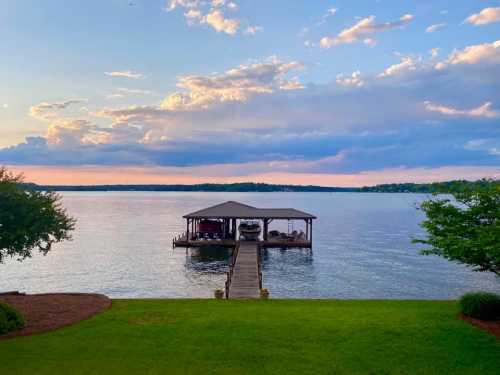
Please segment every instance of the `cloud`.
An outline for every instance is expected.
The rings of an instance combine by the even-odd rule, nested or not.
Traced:
[[[187,93],[177,92],[170,95],[162,102],[162,108],[172,110],[189,110],[206,109],[218,103],[235,101],[240,102],[246,101],[254,94],[272,93],[276,90],[283,90],[298,89],[303,87],[296,78],[286,79],[288,73],[304,68],[301,63],[294,61],[285,63],[273,58],[267,61],[239,66],[222,74],[207,76],[185,76],[180,78],[177,87],[187,90]]]
[[[433,48],[429,50],[429,54],[431,58],[432,59],[436,59],[438,57],[440,49],[438,48]]]
[[[119,92],[124,94],[125,95],[148,95],[152,93],[150,90],[135,89],[125,88],[117,88],[116,90]]]
[[[226,10],[233,12],[237,11],[238,7],[236,3],[231,1],[221,0],[204,1],[198,0],[172,0],[167,4],[166,11],[172,11],[178,8],[186,8],[184,15],[189,25],[208,25],[216,31],[220,33],[224,33],[230,35],[236,35],[240,29],[242,21],[237,18],[230,18],[225,15]],[[263,29],[259,26],[249,26],[243,31],[246,35],[253,35]]]
[[[47,122],[47,121],[51,121],[56,117],[58,117],[58,111],[66,109],[72,105],[82,103],[87,101],[84,99],[75,99],[71,100],[67,100],[67,101],[51,103],[43,102],[33,106],[29,110],[30,116],[39,120]]]
[[[500,7],[492,8],[494,7],[488,7],[490,8],[485,8],[478,13],[473,14],[467,18],[464,22],[477,26],[484,25],[500,21]]]
[[[438,23],[440,24],[436,24],[430,25],[430,26],[426,28],[426,33],[432,33],[445,26],[447,24],[445,23]]]
[[[263,27],[261,26],[250,26],[246,28],[244,32],[247,35],[254,35],[258,33],[263,31]]]
[[[226,33],[230,35],[234,35],[238,30],[240,24],[240,20],[234,19],[226,18],[223,13],[219,10],[212,10],[203,18],[202,23],[206,23],[212,27],[218,32],[222,32]]]
[[[372,47],[377,45],[378,43],[375,39],[369,38],[365,38],[363,41],[364,44]]]
[[[337,75],[336,80],[336,82],[340,85],[347,87],[362,87],[365,83],[361,77],[361,72],[359,71],[354,71],[351,75],[346,77],[342,74]]]
[[[401,17],[398,21],[377,24],[375,21],[376,17],[372,15],[363,19],[359,20],[356,24],[349,28],[343,30],[335,37],[323,37],[320,41],[320,46],[323,48],[330,48],[333,46],[343,44],[351,44],[367,38],[372,40],[368,37],[374,34],[405,26],[413,19],[413,15],[407,14]]]
[[[462,65],[485,64],[496,64],[500,63],[500,40],[491,43],[487,43],[469,46],[462,50],[456,50],[445,60],[436,64],[436,69],[443,69],[451,65]]]
[[[119,77],[133,79],[137,79],[144,78],[144,75],[140,73],[138,73],[128,70],[125,70],[121,71],[117,71],[105,72],[105,76],[106,75],[113,77]]]
[[[387,68],[383,72],[378,75],[379,78],[386,78],[406,74],[410,72],[414,72],[422,68],[422,59],[419,57],[403,56],[400,63],[392,65]]]
[[[333,16],[337,13],[338,10],[339,9],[331,7],[333,8],[326,9],[328,10],[323,14],[318,22],[316,22],[315,26],[321,26],[326,23],[326,22],[329,18]]]
[[[170,0],[167,2],[166,9],[168,11],[172,11],[176,9],[177,7],[192,8],[198,7],[203,2],[199,0]]]
[[[480,106],[469,110],[458,109],[441,105],[434,104],[428,101],[424,101],[424,106],[427,111],[437,112],[444,115],[448,116],[461,117],[465,116],[466,117],[489,118],[500,118],[500,112],[491,108],[493,103],[487,102]]]
[[[53,113],[53,117],[39,116],[47,125],[47,132],[43,137],[29,138],[25,142],[0,150],[0,162],[4,164],[30,164],[68,166],[94,165],[175,168],[179,171],[223,170],[226,166],[231,175],[282,178],[300,175],[304,178],[343,174],[350,175],[386,170],[405,170],[447,168],[498,168],[498,154],[489,151],[497,146],[471,147],[468,141],[497,138],[498,109],[488,102],[499,103],[498,81],[491,79],[490,70],[466,64],[457,69],[451,66],[438,70],[433,60],[418,62],[418,69],[398,72],[393,68],[392,79],[381,79],[376,75],[362,75],[357,73],[339,77],[327,84],[302,84],[296,77],[303,67],[299,62],[273,59],[243,64],[219,74],[183,76],[178,79],[179,91],[166,93],[166,103],[158,104],[96,108],[93,103],[88,103],[89,111],[81,112],[78,105],[51,103],[41,106],[42,112]],[[342,84],[357,88],[360,81],[363,89],[346,89]],[[486,104],[477,108],[477,102]],[[416,62],[421,57],[412,57]],[[486,74],[488,79],[480,79]]]
[[[124,88],[117,88],[115,93],[110,94],[105,97],[108,99],[122,99],[129,96],[139,96],[150,95],[152,92],[149,90],[136,89]]]
[[[485,152],[490,155],[495,156],[500,156],[500,139],[496,138],[491,138],[487,139],[475,139],[468,141],[464,147],[465,149],[470,150],[476,151],[477,150]]]

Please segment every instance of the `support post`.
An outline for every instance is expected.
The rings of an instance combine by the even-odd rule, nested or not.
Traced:
[[[189,236],[190,232],[189,230],[190,220],[191,219],[187,218],[186,225],[186,239],[188,242],[190,237]]]
[[[313,231],[312,226],[313,220],[311,219],[309,219],[310,225],[310,242],[312,246]]]

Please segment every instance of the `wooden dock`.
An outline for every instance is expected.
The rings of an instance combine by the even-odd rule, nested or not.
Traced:
[[[260,298],[260,289],[262,286],[262,278],[260,270],[259,251],[259,242],[239,241],[235,250],[235,257],[230,265],[230,270],[228,274],[228,279],[226,283],[226,297],[231,299],[236,298],[247,299]]]

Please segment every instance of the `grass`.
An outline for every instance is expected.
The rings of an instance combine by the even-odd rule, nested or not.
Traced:
[[[188,374],[486,374],[500,374],[500,341],[456,318],[458,309],[455,302],[407,301],[271,300],[265,301],[164,300],[114,300],[112,308],[105,313],[71,327],[40,335],[0,341],[0,368],[2,374]]]

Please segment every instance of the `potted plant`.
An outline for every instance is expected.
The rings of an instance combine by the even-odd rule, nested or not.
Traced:
[[[261,299],[268,299],[269,297],[269,293],[268,289],[264,288],[261,288],[263,289],[260,289],[260,295]]]
[[[216,289],[214,293],[215,298],[218,299],[223,299],[224,297],[224,291],[220,289]]]

